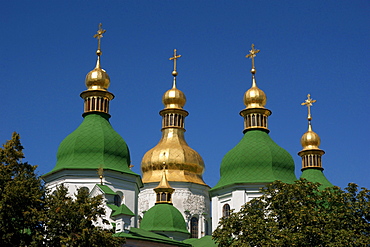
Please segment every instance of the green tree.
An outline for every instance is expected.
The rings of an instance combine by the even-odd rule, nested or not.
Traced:
[[[43,227],[42,224],[42,218],[44,191],[40,178],[35,173],[36,166],[21,162],[24,157],[23,152],[23,147],[20,142],[20,135],[13,132],[12,139],[6,142],[0,150],[0,246],[20,246],[31,245],[32,242],[42,238]]]
[[[302,179],[292,184],[287,184],[277,181],[262,189],[263,196],[252,200],[243,206],[239,212],[232,213],[229,217],[222,218],[217,229],[213,232],[213,237],[220,246],[305,246],[309,247],[316,246],[370,246],[370,190],[362,187],[359,192],[357,184],[350,183],[344,192],[339,187],[333,187],[322,190],[318,189],[321,184],[309,182]]]
[[[102,196],[90,197],[85,189],[79,189],[74,198],[68,194],[68,190],[65,186],[61,185],[53,193],[49,193],[46,198],[46,206],[47,208],[45,220],[46,233],[44,243],[47,246],[51,246],[55,247],[62,246],[77,246],[81,247],[110,246],[121,246],[124,242],[124,238],[113,237],[112,232],[95,226],[94,223],[99,220],[104,223],[109,224],[103,218],[105,211],[102,205]]]

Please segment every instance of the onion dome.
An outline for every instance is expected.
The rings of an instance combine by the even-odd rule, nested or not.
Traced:
[[[312,127],[310,123],[308,129],[308,130],[301,138],[301,144],[303,148],[303,150],[312,149],[319,149],[320,142],[320,138],[313,130],[312,132]]]
[[[306,100],[300,105],[306,105],[308,108],[308,118],[307,116],[308,124],[308,129],[301,138],[301,144],[303,149],[297,154],[302,157],[302,173],[301,178],[304,178],[312,182],[317,182],[321,184],[321,189],[334,186],[327,179],[323,173],[324,168],[322,166],[322,156],[326,153],[318,147],[321,143],[319,135],[312,130],[311,119],[312,121],[311,110],[312,103],[316,102],[316,100],[311,99],[309,93]]]
[[[97,53],[98,57],[96,65],[96,67],[86,75],[85,84],[88,90],[107,90],[110,85],[110,78],[106,71],[100,67],[100,55],[102,54],[100,50],[98,50]]]
[[[145,213],[143,218],[140,224],[140,228],[149,231],[157,232],[161,233],[165,232],[170,236],[174,233],[180,233],[188,235],[190,234],[187,229],[185,220],[179,210],[172,205],[171,200],[171,196],[174,190],[169,184],[166,177],[166,171],[164,165],[162,172],[162,177],[161,181],[158,186],[154,190],[157,195],[157,200],[156,205],[151,208]]]
[[[176,67],[176,60],[182,55],[176,55],[176,50],[174,50],[174,56],[169,60],[174,60],[174,69],[172,73],[174,77],[173,82],[173,87],[164,94],[162,98],[165,108],[159,112],[162,117],[162,137],[158,144],[147,152],[143,157],[141,165],[141,169],[143,175],[142,179],[144,183],[149,183],[153,182],[158,183],[162,177],[162,167],[165,162],[167,168],[167,177],[168,181],[187,182],[195,183],[205,185],[202,176],[204,169],[204,163],[202,158],[196,151],[189,147],[185,140],[184,134],[185,130],[185,119],[188,114],[188,112],[182,108],[186,102],[186,98],[183,92],[176,88],[176,78],[177,74]]]
[[[173,88],[169,89],[171,90],[166,91],[162,98],[162,101],[166,109],[167,108],[183,108],[186,102],[186,98],[184,93],[180,90],[176,88],[176,82],[174,78]]]
[[[187,229],[185,219],[177,208],[170,204],[157,204],[151,208],[145,213],[143,218],[140,224],[140,228],[149,231],[162,233],[160,232],[175,232],[182,233],[190,235]]]
[[[98,32],[94,37],[98,39],[98,47],[97,54],[98,56],[96,68],[87,74],[86,81],[87,90],[81,93],[81,96],[84,100],[84,119],[80,126],[63,140],[58,148],[57,157],[57,164],[50,173],[66,169],[92,169],[96,170],[99,168],[132,174],[139,176],[130,170],[130,155],[128,147],[126,143],[123,139],[112,127],[109,121],[109,102],[115,96],[106,90],[109,86],[110,80],[106,72],[100,68],[100,55],[102,54],[100,48],[100,40],[105,30],[102,29],[100,23]]]
[[[238,184],[257,183],[270,183],[276,180],[280,180],[286,183],[292,183],[297,179],[294,173],[295,167],[294,162],[292,157],[289,153],[274,142],[270,137],[268,133],[267,124],[268,116],[271,116],[271,111],[265,108],[266,98],[264,92],[257,87],[255,76],[256,70],[254,66],[254,58],[259,51],[255,49],[253,44],[252,49],[246,57],[252,59],[252,87],[244,94],[244,101],[246,108],[239,113],[244,119],[244,135],[240,142],[223,157],[220,169],[220,179],[216,185],[211,190],[211,192],[221,188]]]
[[[252,86],[244,95],[244,103],[247,109],[252,108],[264,108],[265,104],[266,106],[267,99],[265,93],[260,89],[257,86],[254,74],[253,73],[252,80]]]

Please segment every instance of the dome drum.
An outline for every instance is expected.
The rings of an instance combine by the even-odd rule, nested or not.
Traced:
[[[311,149],[309,150],[303,150],[298,153],[299,157],[300,155],[302,159],[302,171],[309,168],[317,168],[323,170],[324,170],[322,167],[322,155],[326,153],[323,150],[319,149]]]
[[[250,129],[261,129],[265,131],[269,132],[268,127],[268,117],[273,113],[269,110],[264,108],[253,108],[251,109],[245,109],[240,112],[240,114],[244,119],[244,129],[243,133],[244,133]]]
[[[182,128],[185,132],[184,126],[185,128],[185,117],[188,116],[188,112],[186,110],[180,109],[164,109],[159,112],[162,117],[162,129],[167,128]]]
[[[102,112],[108,114],[109,114],[109,102],[114,98],[113,94],[107,91],[97,90],[87,90],[83,92],[82,92],[80,96],[85,99],[84,104],[84,114],[91,112]]]

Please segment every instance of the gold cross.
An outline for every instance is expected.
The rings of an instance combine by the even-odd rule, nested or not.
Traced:
[[[305,102],[301,103],[301,105],[306,105],[308,108],[308,119],[310,122],[312,118],[311,115],[311,111],[310,109],[312,105],[312,103],[314,103],[317,101],[310,98],[310,94],[308,94],[307,96],[307,100],[306,98]]]
[[[254,44],[252,44],[251,47],[252,49],[248,52],[251,52],[247,55],[246,56],[247,58],[251,58],[252,60],[252,73],[255,72],[254,57],[256,57],[256,54],[260,52],[260,50],[256,50],[254,46]]]
[[[102,28],[102,23],[100,23],[98,27],[99,27],[98,32],[97,30],[97,35],[96,33],[93,37],[98,39],[98,48],[97,52],[100,53],[102,52],[100,51],[101,45],[101,39],[103,36],[103,34],[107,31],[103,29]],[[98,55],[100,55],[99,53]]]
[[[176,68],[176,63],[177,59],[181,57],[181,55],[177,55],[176,53],[177,51],[178,50],[174,49],[174,56],[168,59],[170,60],[174,60],[174,69],[172,73],[175,77],[177,75]]]

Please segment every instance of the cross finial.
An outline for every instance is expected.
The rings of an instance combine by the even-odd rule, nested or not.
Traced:
[[[311,115],[311,111],[310,109],[312,105],[312,103],[314,103],[317,101],[310,98],[310,94],[308,94],[307,96],[307,100],[306,98],[305,102],[301,103],[301,105],[306,105],[308,108],[308,121],[311,121],[312,117]]]
[[[260,50],[256,50],[254,44],[252,44],[251,47],[252,49],[248,52],[251,52],[247,55],[246,56],[247,58],[251,58],[252,60],[252,66],[251,73],[253,74],[257,73],[256,72],[254,61],[254,57],[256,57],[256,54],[260,52]]]
[[[98,47],[97,52],[96,52],[99,57],[102,54],[101,49],[101,39],[103,36],[103,34],[107,31],[103,29],[102,28],[102,23],[100,23],[98,27],[99,28],[97,32],[93,37],[98,39]]]
[[[174,49],[174,53],[173,57],[169,58],[169,60],[173,60],[174,62],[174,68],[172,74],[175,78],[176,77],[178,73],[177,74],[176,65],[177,59],[181,57],[181,55],[177,55],[177,51],[178,50]]]
[[[98,173],[100,180],[101,185],[103,185],[103,165],[101,164],[98,169]]]

